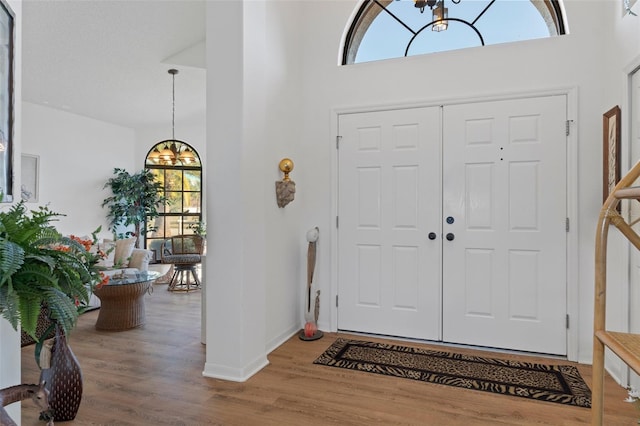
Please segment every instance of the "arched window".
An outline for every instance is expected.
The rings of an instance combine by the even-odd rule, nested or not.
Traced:
[[[151,171],[163,187],[163,194],[169,201],[160,209],[160,216],[147,224],[146,247],[156,251],[156,261],[160,257],[159,248],[164,240],[172,236],[197,233],[202,221],[202,167],[199,155],[189,144],[176,140],[165,140],[153,146],[146,156],[145,167]]]
[[[345,39],[342,64],[349,64],[486,45],[548,37],[565,34],[565,25],[559,0],[374,0],[364,0],[353,21]]]

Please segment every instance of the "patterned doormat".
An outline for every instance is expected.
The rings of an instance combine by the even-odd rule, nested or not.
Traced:
[[[318,364],[416,380],[476,390],[583,407],[591,407],[591,394],[590,390],[574,366],[530,363],[510,360],[474,356],[395,345],[343,339],[338,338],[313,364]]]

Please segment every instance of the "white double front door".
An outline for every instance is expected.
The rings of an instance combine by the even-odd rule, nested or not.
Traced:
[[[566,355],[566,96],[548,96],[533,98],[347,114],[339,115],[338,198],[338,326],[340,330]]]

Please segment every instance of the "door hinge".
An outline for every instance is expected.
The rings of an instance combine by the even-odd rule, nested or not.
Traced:
[[[336,148],[338,151],[339,147],[339,143],[342,137],[343,136],[336,136]]]
[[[570,230],[570,220],[567,216],[566,220],[565,225],[566,232],[569,232]]]
[[[570,327],[570,317],[568,313],[566,316],[566,329],[569,329]]]
[[[338,295],[336,295],[335,300],[336,307],[338,307]]]
[[[566,136],[569,136],[570,134],[570,126],[573,121],[574,120],[566,120]]]
[[[336,228],[339,228],[339,216],[336,216]]]

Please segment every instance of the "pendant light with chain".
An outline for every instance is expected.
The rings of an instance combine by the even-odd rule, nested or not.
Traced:
[[[169,166],[181,165],[185,166],[196,165],[199,161],[196,155],[187,144],[175,138],[175,76],[180,72],[176,69],[169,69],[168,72],[172,77],[172,133],[171,138],[158,143],[154,149],[152,149],[147,157],[147,161],[150,165],[157,164]]]

